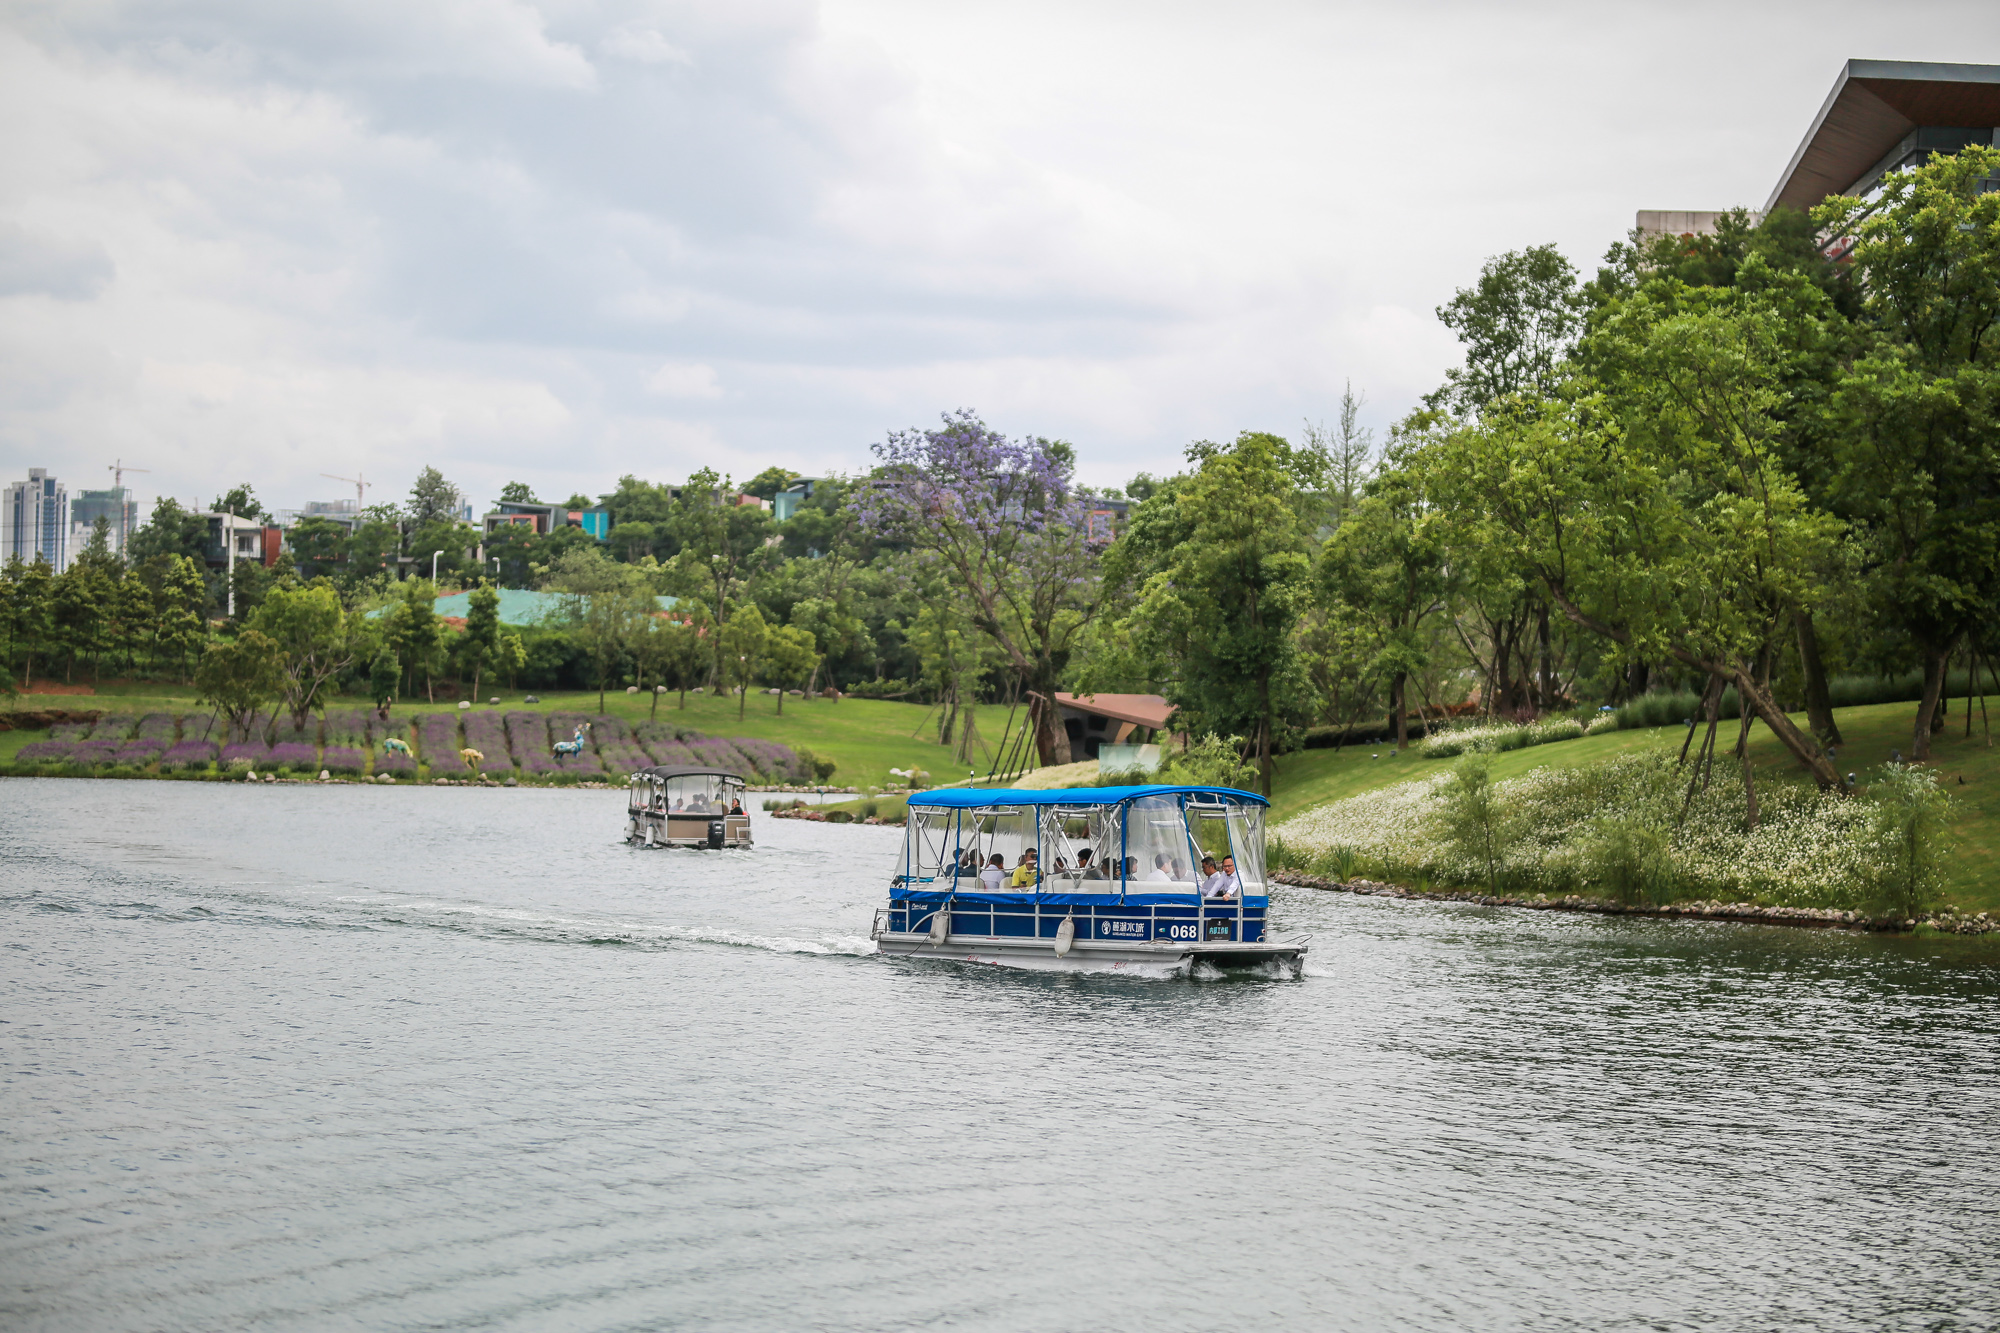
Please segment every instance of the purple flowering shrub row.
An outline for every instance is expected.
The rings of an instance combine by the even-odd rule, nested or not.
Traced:
[[[374,769],[376,774],[415,775],[418,767],[415,759],[411,756],[391,751],[385,751],[378,749],[375,754],[375,762]]]
[[[522,769],[525,773],[535,776],[546,776],[562,771],[558,761],[544,748],[539,750],[527,750],[520,756]]]
[[[667,766],[682,766],[691,765],[697,762],[694,756],[687,748],[672,740],[656,740],[648,743],[646,748],[656,764]]]
[[[50,742],[76,742],[87,738],[95,724],[87,722],[57,723],[50,728]]]
[[[115,714],[101,717],[92,730],[90,739],[94,741],[121,741],[130,738],[139,720],[133,715]]]
[[[695,762],[731,770],[739,769],[743,764],[743,759],[727,741],[714,738],[705,738],[689,742],[687,747],[695,757]]]
[[[198,714],[187,714],[181,720],[181,737],[185,740],[199,740],[216,742],[218,746],[223,742],[227,723],[216,712]]]
[[[749,738],[735,738],[731,742],[768,782],[810,782],[812,775],[807,765],[793,749],[778,742]]]
[[[532,754],[548,754],[549,736],[546,715],[537,712],[515,711],[506,714],[504,720],[510,742],[509,747],[514,756],[525,765]]]
[[[136,733],[136,739],[141,740],[159,741],[171,744],[177,737],[177,720],[172,714],[157,713],[144,716],[139,722]]]
[[[342,745],[330,745],[325,748],[320,761],[321,767],[334,774],[359,774],[365,772],[367,761],[366,751],[358,747]]]
[[[114,762],[121,765],[145,766],[154,762],[161,756],[167,747],[165,742],[157,740],[137,739],[121,743],[113,758]]]
[[[225,766],[241,761],[253,767],[267,766],[271,753],[270,748],[259,739],[231,743],[222,749],[219,761]]]
[[[271,748],[269,762],[279,768],[301,771],[316,770],[319,766],[317,747],[311,744],[297,741],[283,741]]]
[[[441,774],[446,771],[463,767],[463,763],[457,752],[460,748],[458,719],[451,714],[430,713],[419,716],[418,734],[422,760]]]
[[[645,752],[629,742],[623,742],[606,745],[600,749],[599,756],[606,770],[615,774],[626,775],[651,766],[653,762]]]
[[[358,710],[328,711],[324,719],[324,731],[326,744],[366,749],[369,742],[369,727],[370,715]]]
[[[166,751],[160,762],[163,768],[173,767],[190,768],[204,767],[216,759],[219,748],[213,741],[196,739],[180,741]]]
[[[587,719],[592,725],[591,738],[601,744],[605,742],[626,742],[632,739],[632,732],[623,719],[610,715],[592,715]]]
[[[16,759],[20,763],[52,762],[68,759],[77,741],[69,739],[57,739],[52,736],[49,740],[34,742],[24,746],[17,752]]]
[[[511,774],[513,766],[509,754],[505,725],[501,716],[490,712],[468,714],[464,719],[464,733],[467,747],[480,751],[484,757],[478,764],[480,773]]]

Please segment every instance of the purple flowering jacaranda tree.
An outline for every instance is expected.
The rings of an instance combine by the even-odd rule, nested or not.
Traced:
[[[1070,743],[1052,702],[1059,670],[1076,636],[1096,611],[1101,584],[1096,557],[1090,549],[1082,497],[1072,481],[1072,460],[1067,446],[1040,438],[1010,439],[986,426],[972,411],[962,409],[943,415],[939,429],[895,431],[873,449],[881,465],[853,500],[862,523],[884,538],[909,544],[921,557],[938,562],[954,576],[969,601],[972,624],[992,640],[1027,687],[1038,754],[1043,765],[1071,763]]]

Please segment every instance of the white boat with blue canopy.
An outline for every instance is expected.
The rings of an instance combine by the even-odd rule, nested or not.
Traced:
[[[905,836],[886,906],[876,911],[872,935],[882,953],[1041,969],[1178,971],[1254,968],[1275,976],[1298,976],[1307,948],[1307,936],[1279,937],[1270,931],[1263,834],[1267,800],[1253,793],[1218,787],[1149,785],[1059,790],[940,789],[910,796]],[[1204,857],[1234,866],[1234,876],[1204,877]]]

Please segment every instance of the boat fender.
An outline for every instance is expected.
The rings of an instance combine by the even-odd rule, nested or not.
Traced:
[[[930,944],[939,945],[944,944],[949,928],[949,912],[947,906],[941,906],[933,912],[929,936]]]
[[[1057,957],[1064,957],[1070,952],[1075,934],[1075,924],[1073,916],[1066,916],[1056,929],[1054,951]]]

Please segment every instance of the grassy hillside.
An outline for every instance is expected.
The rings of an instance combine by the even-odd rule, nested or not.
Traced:
[[[1964,737],[1963,700],[1954,700],[1947,730],[1933,737],[1933,763],[1958,803],[1953,829],[1958,841],[1951,890],[1952,901],[1971,910],[2000,910],[2000,748],[1989,746],[1974,713],[1973,736]],[[1453,760],[1421,758],[1414,749],[1396,757],[1386,746],[1304,751],[1282,757],[1278,763],[1273,822],[1318,805],[1443,772]],[[1645,748],[1678,748],[1687,734],[1681,726],[1654,730],[1614,732],[1494,755],[1491,773],[1499,781],[1541,768],[1586,765]],[[1895,703],[1836,710],[1846,744],[1836,754],[1841,772],[1854,772],[1861,786],[1896,752],[1908,755],[1914,705]],[[1760,782],[1794,779],[1800,770],[1765,727],[1752,732],[1751,755]],[[1725,759],[1735,740],[1735,723],[1725,722],[1717,740]]]

